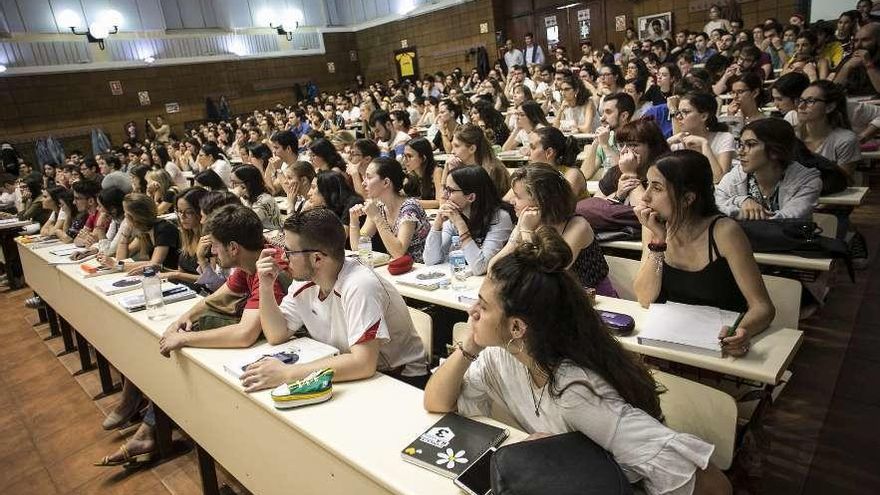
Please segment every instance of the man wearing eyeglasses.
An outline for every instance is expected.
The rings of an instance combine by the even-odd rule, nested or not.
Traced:
[[[284,296],[284,288],[278,280],[273,280],[261,294],[256,264],[265,245],[262,223],[254,211],[242,205],[227,205],[211,213],[203,227],[211,242],[211,251],[221,268],[234,269],[225,283],[215,292],[199,302],[167,328],[160,340],[160,352],[167,357],[171,351],[186,347],[232,348],[248,347],[257,341],[261,333],[259,310],[260,297],[274,297],[277,303]],[[280,265],[285,265],[279,250],[273,250]]]
[[[423,389],[428,377],[424,347],[416,332],[403,299],[391,283],[375,274],[371,268],[345,256],[346,236],[338,217],[328,209],[318,208],[291,215],[284,224],[284,245],[289,265],[287,269],[279,265],[268,250],[264,250],[257,264],[263,295],[260,306],[260,317],[264,333],[271,344],[286,342],[304,326],[312,339],[337,347],[340,355],[309,363],[286,365],[275,359],[265,359],[249,366],[241,378],[247,392],[270,388],[301,379],[313,371],[328,368],[334,369],[334,380],[345,381],[369,378],[379,371]],[[270,296],[269,283],[286,270],[294,280],[284,298],[279,305]]]

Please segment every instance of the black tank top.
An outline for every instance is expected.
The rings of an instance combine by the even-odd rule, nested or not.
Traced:
[[[719,216],[714,219],[709,226],[708,233],[708,254],[709,262],[704,268],[698,271],[688,271],[669,266],[664,260],[661,289],[657,299],[657,303],[664,303],[668,301],[696,305],[711,306],[730,311],[741,312],[747,311],[748,305],[736,282],[726,259],[720,256],[714,237],[714,227],[718,219],[725,217]]]

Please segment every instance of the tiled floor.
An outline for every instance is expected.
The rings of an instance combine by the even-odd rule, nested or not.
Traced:
[[[856,210],[852,221],[867,237],[872,260],[870,268],[857,273],[856,284],[850,283],[842,269],[822,311],[800,323],[806,338],[792,365],[793,377],[765,417],[762,433],[757,435],[761,462],[755,479],[737,478],[737,493],[797,494],[822,495],[880,493],[880,429],[875,421],[880,417],[880,304],[880,221],[880,192],[870,194],[868,204]],[[195,457],[192,453],[151,469],[135,471],[94,467],[90,464],[113,450],[132,430],[108,433],[99,427],[104,415],[119,399],[119,393],[93,402],[100,388],[96,371],[73,377],[80,364],[75,353],[55,358],[62,346],[60,339],[42,341],[48,330],[45,325],[33,327],[27,319],[34,315],[22,309],[27,290],[0,294],[0,404],[0,493],[14,495],[37,494],[195,494],[201,492]],[[239,494],[245,491],[231,481]]]

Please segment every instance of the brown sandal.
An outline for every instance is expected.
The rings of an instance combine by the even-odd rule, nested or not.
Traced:
[[[149,462],[152,458],[154,451],[145,452],[132,456],[128,450],[127,446],[124,444],[120,447],[123,457],[121,460],[111,460],[112,455],[104,456],[100,462],[93,463],[94,466],[105,467],[124,465],[134,465]]]

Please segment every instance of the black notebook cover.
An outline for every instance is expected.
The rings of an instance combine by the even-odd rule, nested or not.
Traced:
[[[448,413],[401,452],[403,459],[450,478],[455,478],[490,448],[499,445],[508,435],[507,430],[476,421],[453,413]]]

